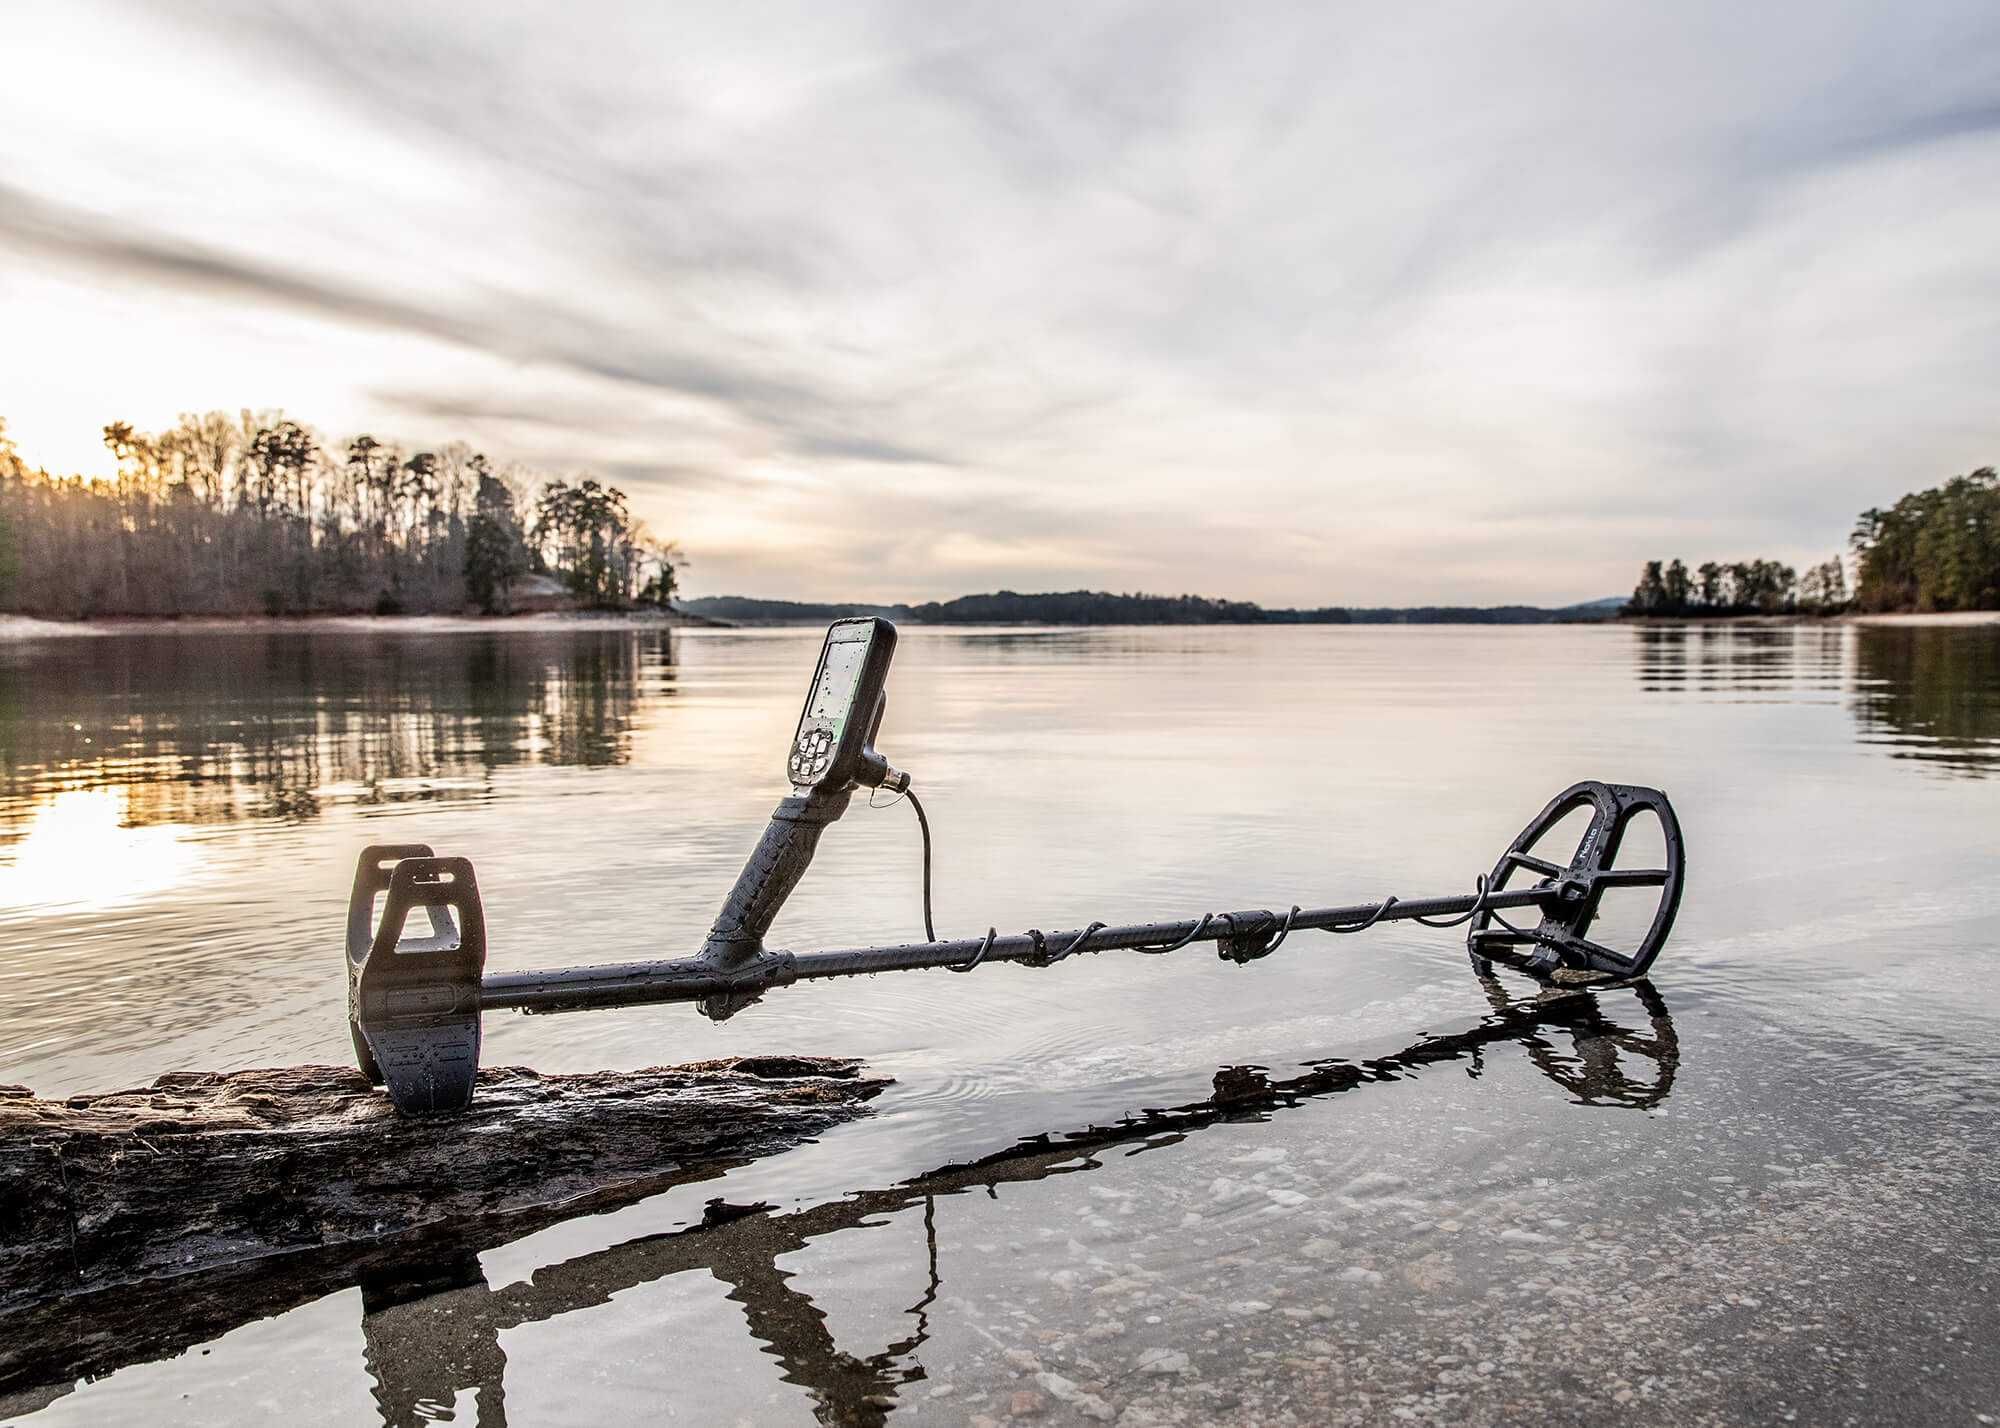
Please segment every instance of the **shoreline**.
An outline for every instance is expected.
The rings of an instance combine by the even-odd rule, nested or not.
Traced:
[[[167,635],[294,632],[299,633],[397,633],[548,632],[601,629],[726,628],[720,622],[681,611],[634,611],[539,612],[500,616],[470,615],[370,615],[119,617],[89,618],[71,621],[0,614],[0,641],[41,639],[94,638],[147,634]]]
[[[1977,611],[1858,613],[1822,616],[1800,614],[1715,616],[1707,617],[1639,616],[1625,617],[1606,623],[1653,628],[1703,626],[1736,626],[1777,627],[1796,626],[1933,628],[1938,627],[1979,627],[2000,624],[2000,610]]]
[[[463,615],[375,615],[118,617],[91,618],[69,621],[0,614],[0,642],[147,635],[266,633],[433,634],[547,632],[661,628],[753,629],[789,627],[775,622],[736,625],[685,611],[644,611],[540,612],[503,616]],[[1943,628],[1973,628],[2000,625],[2000,611],[1845,614],[1837,616],[1756,615],[1710,618],[1636,617],[1605,621],[1547,622],[1549,628],[1585,626],[1669,628],[1713,625],[1768,627],[1797,626]],[[1542,624],[1411,622],[1402,628],[1543,628]],[[1237,622],[1204,622],[1184,625],[1102,625],[1098,628],[1234,628]],[[1325,623],[1327,628],[1393,628],[1398,622]],[[936,622],[918,628],[973,628]],[[1273,624],[1243,621],[1243,627],[1274,628]],[[1049,628],[1092,628],[1082,625]]]
[[[1836,617],[1840,623],[1869,626],[1970,627],[2000,624],[2000,611],[1963,611],[1896,614],[1859,614]]]

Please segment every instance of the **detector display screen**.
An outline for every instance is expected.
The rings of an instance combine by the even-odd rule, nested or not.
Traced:
[[[818,683],[807,708],[807,719],[827,719],[833,724],[832,739],[836,747],[843,736],[870,643],[865,639],[828,642]]]
[[[829,629],[786,761],[788,776],[796,788],[840,788],[853,781],[862,762],[896,640],[894,625],[876,618],[854,618],[835,622]]]

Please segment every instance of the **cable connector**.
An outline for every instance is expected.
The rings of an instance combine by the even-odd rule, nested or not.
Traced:
[[[911,780],[908,774],[891,766],[884,757],[870,747],[863,752],[856,771],[856,782],[868,787],[884,790],[893,794],[901,794],[908,790]]]

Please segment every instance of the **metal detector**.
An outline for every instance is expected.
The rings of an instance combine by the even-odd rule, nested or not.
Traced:
[[[1642,977],[1664,947],[1679,906],[1685,862],[1681,834],[1670,801],[1656,789],[1589,781],[1565,789],[1517,836],[1470,894],[1319,907],[1209,913],[1181,920],[1020,933],[938,940],[930,922],[928,821],[909,784],[875,749],[897,635],[887,619],[839,620],[829,628],[785,763],[793,793],[781,801],[697,954],[686,958],[485,974],[486,928],[469,860],[436,857],[427,845],[373,845],[362,852],[350,901],[347,944],[349,1023],[360,1067],[406,1115],[463,1110],[474,1094],[483,1010],[507,1007],[537,1013],[693,1000],[714,1020],[729,1017],[774,988],[813,979],[930,968],[964,972],[1003,962],[1042,968],[1086,952],[1168,953],[1198,942],[1214,942],[1222,959],[1244,965],[1276,952],[1295,931],[1353,932],[1404,919],[1440,928],[1467,926],[1468,949],[1483,972],[1496,962],[1553,984],[1592,984]],[[764,935],[810,864],[821,836],[863,786],[904,794],[924,829],[924,942],[799,952],[767,948]],[[1634,946],[1621,951],[1589,937],[1608,890],[1659,888],[1658,909]],[[1657,817],[1665,847],[1661,867],[1627,867],[1617,862],[1629,826],[1646,812]],[[1535,851],[1556,826],[1579,809],[1589,812],[1580,840],[1563,862]],[[431,935],[404,941],[406,920],[421,908]]]

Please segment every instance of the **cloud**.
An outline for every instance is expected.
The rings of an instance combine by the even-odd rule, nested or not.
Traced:
[[[0,182],[0,244],[63,263],[95,269],[121,282],[189,289],[212,298],[293,308],[340,322],[376,326],[442,340],[519,361],[545,364],[641,388],[707,399],[750,413],[802,452],[893,462],[933,461],[935,456],[843,427],[826,396],[809,388],[676,351],[657,340],[575,310],[511,293],[489,293],[472,306],[404,302],[353,283],[296,271],[45,201]],[[385,406],[445,415],[452,403],[420,395],[382,394]]]
[[[38,64],[0,112],[0,236],[44,268],[115,276],[129,290],[202,294],[176,321],[192,339],[295,375],[294,411],[326,406],[478,441],[496,456],[630,472],[639,506],[740,588],[783,594],[954,595],[966,580],[1187,588],[1285,603],[1564,600],[1620,589],[1649,554],[1823,556],[1863,506],[1996,456],[2000,367],[2000,17],[1987,4],[1932,3],[1358,12],[1303,4],[1243,15],[1177,3],[1020,12],[987,6],[431,8],[308,3],[31,11]],[[240,314],[292,311],[353,331],[360,371],[242,331]],[[121,331],[113,316],[77,299],[79,330]],[[876,532],[869,554],[805,554]],[[98,104],[58,104],[93,76]]]
[[[333,281],[324,280],[120,224],[80,210],[62,207],[0,182],[0,241],[32,255],[102,271],[116,277],[165,286],[180,286],[239,301],[279,303],[340,320],[405,329],[453,341],[467,341],[468,328],[437,313]]]

